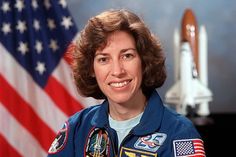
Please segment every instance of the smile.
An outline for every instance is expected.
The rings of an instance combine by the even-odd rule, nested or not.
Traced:
[[[119,82],[113,82],[108,84],[113,87],[120,88],[125,86],[130,82],[132,81],[130,80],[125,80],[127,81]]]

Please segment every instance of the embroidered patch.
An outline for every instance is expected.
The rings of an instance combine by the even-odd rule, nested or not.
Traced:
[[[202,140],[200,139],[184,139],[180,140],[175,140],[173,141],[174,151],[175,157],[190,156],[196,157],[194,156],[201,157],[205,157],[204,145]]]
[[[104,130],[98,128],[94,128],[90,133],[87,139],[87,142],[85,156],[88,157],[108,157],[109,155],[108,150],[109,152],[109,142],[108,133]]]
[[[124,157],[122,156],[129,157],[157,157],[157,154],[152,153],[138,150],[128,148],[122,147],[120,153],[119,157]]]
[[[136,142],[134,146],[136,148],[149,151],[152,152],[156,152],[163,143],[165,140],[167,136],[166,134],[162,133],[156,133],[142,137],[139,138]]]
[[[67,141],[68,137],[68,123],[66,122],[57,134],[56,138],[55,138],[50,147],[48,151],[49,154],[53,154],[58,152],[62,150],[64,147]]]

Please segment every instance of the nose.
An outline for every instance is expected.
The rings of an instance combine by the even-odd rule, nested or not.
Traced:
[[[125,72],[123,64],[119,61],[113,61],[112,68],[112,76],[114,76],[118,77],[122,76]]]

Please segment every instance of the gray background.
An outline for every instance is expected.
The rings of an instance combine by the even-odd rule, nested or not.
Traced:
[[[174,82],[173,65],[174,61],[173,54],[173,33],[175,28],[179,28],[181,19],[184,11],[187,8],[191,8],[195,14],[199,25],[205,25],[208,36],[208,69],[209,87],[212,91],[214,95],[213,100],[210,104],[210,113],[236,113],[236,88],[235,84],[236,78],[236,61],[235,63],[236,55],[236,0],[68,0],[68,6],[79,30],[82,29],[89,18],[107,9],[114,8],[124,8],[129,9],[141,16],[152,32],[158,36],[162,42],[166,57],[166,64],[168,73],[168,77],[163,87],[159,89],[160,94],[163,99],[166,91],[172,86]]]

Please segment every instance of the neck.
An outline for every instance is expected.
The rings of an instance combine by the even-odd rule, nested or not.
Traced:
[[[111,117],[115,120],[121,121],[130,119],[137,116],[138,115],[144,111],[146,104],[146,97],[142,94],[141,94],[132,99],[135,99],[128,102],[122,103],[118,103],[110,102],[109,100],[109,112]]]

